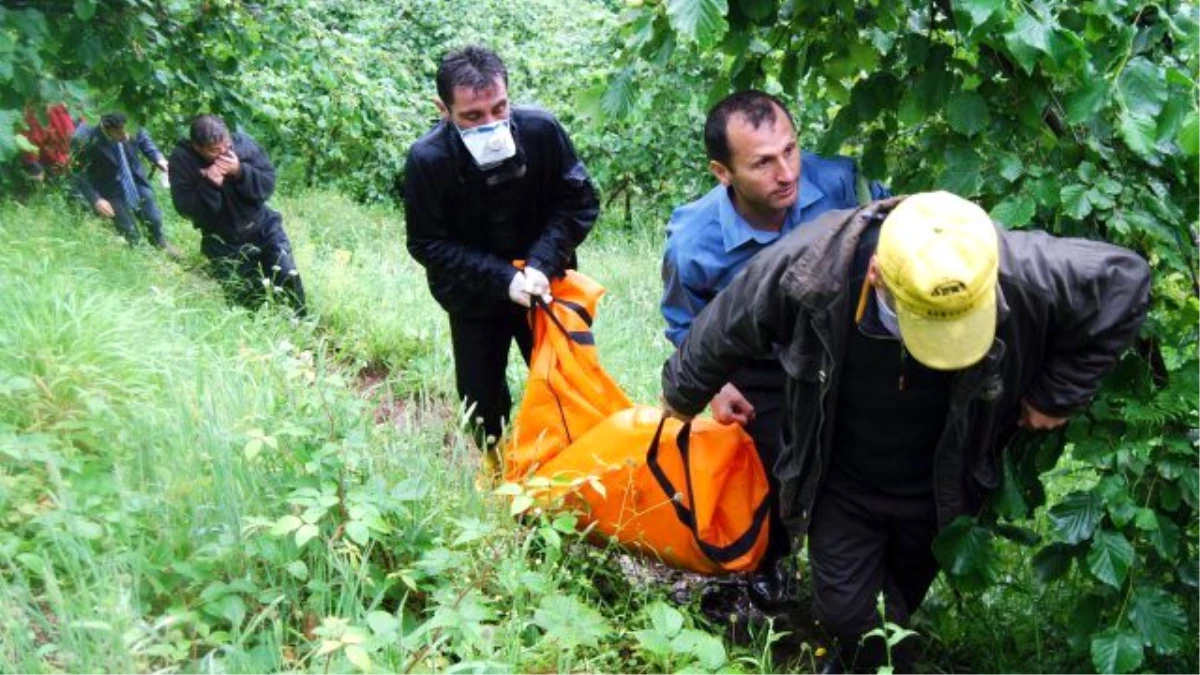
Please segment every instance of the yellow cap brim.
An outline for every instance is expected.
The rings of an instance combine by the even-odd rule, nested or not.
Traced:
[[[924,317],[908,311],[901,303],[897,303],[897,313],[902,339],[906,349],[917,361],[930,368],[938,370],[959,370],[975,364],[987,354],[994,340],[996,323],[996,295],[994,291],[980,299],[978,306],[967,313],[950,320],[937,320]]]

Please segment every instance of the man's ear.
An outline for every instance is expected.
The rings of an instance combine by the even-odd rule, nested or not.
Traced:
[[[716,160],[710,160],[709,164],[709,168],[712,173],[721,184],[728,187],[732,181],[732,171],[722,163]]]
[[[877,288],[884,290],[886,290],[886,287],[883,282],[882,277],[879,271],[877,260],[875,255],[873,254],[870,259],[867,272],[866,281]]]
[[[438,110],[440,115],[443,120],[449,120],[450,112],[448,108],[445,104],[439,97],[435,97],[434,102]]]

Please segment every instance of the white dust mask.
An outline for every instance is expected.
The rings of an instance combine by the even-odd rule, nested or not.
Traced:
[[[485,171],[495,167],[505,160],[515,156],[516,148],[510,127],[510,120],[506,119],[489,125],[484,125],[466,129],[458,128],[461,139],[480,169]]]

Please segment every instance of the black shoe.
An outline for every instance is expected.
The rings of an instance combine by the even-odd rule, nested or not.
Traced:
[[[758,570],[749,574],[746,579],[747,592],[751,600],[763,610],[776,611],[797,600],[796,586],[790,566],[786,560],[779,560],[774,563],[763,566]]]
[[[822,675],[831,675],[844,673],[846,672],[844,668],[839,654],[835,648],[827,654],[817,672]]]

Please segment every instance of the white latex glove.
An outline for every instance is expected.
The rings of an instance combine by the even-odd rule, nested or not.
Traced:
[[[531,306],[531,296],[529,290],[529,282],[523,271],[517,270],[511,280],[509,285],[508,292],[510,299],[517,304],[527,308]]]
[[[540,297],[545,303],[549,304],[552,299],[550,292],[550,282],[544,273],[537,269],[529,266],[524,267],[524,275],[528,282],[528,290],[530,295]]]

